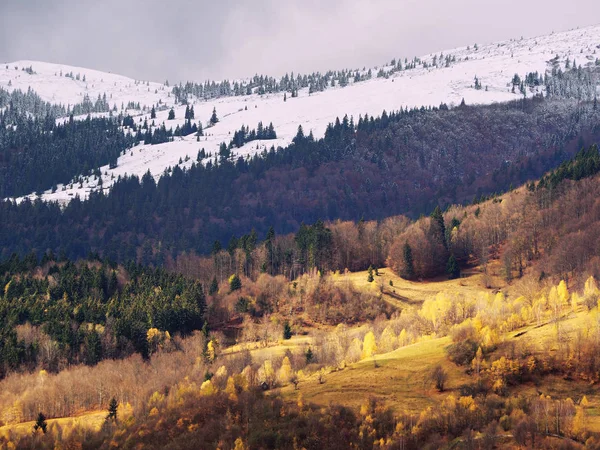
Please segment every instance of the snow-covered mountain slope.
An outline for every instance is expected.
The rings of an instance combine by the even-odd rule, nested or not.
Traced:
[[[22,61],[0,64],[0,87],[10,90],[17,89],[25,91],[30,87],[45,101],[54,104],[60,104],[66,107],[81,103],[87,94],[92,102],[106,94],[107,100],[110,106],[116,105],[119,110],[122,104],[126,105],[130,102],[138,102],[142,105],[149,105],[156,104],[160,101],[167,101],[171,89],[163,84],[136,80],[123,76],[79,67],[35,61],[22,60]],[[33,69],[31,74],[25,70],[29,68]]]
[[[213,127],[209,128],[199,142],[191,135],[166,144],[137,146],[120,157],[116,168],[102,167],[103,188],[107,190],[119,175],[142,175],[148,170],[158,178],[168,166],[190,166],[202,147],[208,153],[216,154],[221,142],[229,143],[234,133],[244,125],[254,129],[260,120],[265,124],[273,123],[278,136],[276,141],[255,141],[233,151],[237,155],[250,155],[272,146],[284,146],[290,143],[301,124],[306,134],[311,130],[317,139],[323,135],[328,124],[347,114],[357,119],[360,114],[380,115],[383,110],[397,110],[401,107],[451,105],[458,105],[464,97],[467,104],[487,104],[520,98],[522,94],[512,92],[510,82],[515,73],[523,77],[530,72],[544,73],[552,67],[550,61],[558,56],[558,65],[564,70],[567,59],[583,66],[596,64],[600,53],[600,25],[532,38],[523,38],[481,46],[470,46],[423,56],[415,69],[396,72],[391,75],[310,94],[307,89],[301,90],[297,98],[288,97],[284,103],[284,94],[258,95],[227,97],[209,101],[189,99],[195,110],[195,118],[206,125],[215,107],[220,121]],[[0,86],[10,89],[31,87],[45,100],[55,103],[70,104],[81,102],[86,92],[92,100],[106,92],[109,105],[133,102],[149,107],[155,103],[174,107],[174,97],[164,84],[140,82],[124,77],[86,69],[29,61],[22,61],[0,66]],[[76,182],[65,186],[59,185],[56,192],[47,191],[41,196],[45,199],[66,202],[77,195],[84,198],[93,190],[98,188],[98,181],[90,177],[80,184]],[[159,125],[163,123],[169,128],[183,125],[185,106],[175,105],[176,120],[167,120],[168,110],[158,111],[155,123]],[[137,122],[151,121],[149,110],[132,112]],[[81,82],[60,76],[61,72],[80,74]],[[20,69],[30,65],[35,73],[31,75]],[[483,87],[476,90],[473,84],[476,76]],[[448,66],[444,62],[448,55],[452,61]],[[376,68],[372,71],[375,76],[381,68]],[[440,63],[433,65],[434,57]]]

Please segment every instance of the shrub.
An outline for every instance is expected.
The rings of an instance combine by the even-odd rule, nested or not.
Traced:
[[[479,344],[469,339],[468,340],[457,342],[451,345],[446,349],[449,359],[456,364],[462,366],[469,365],[474,358],[476,354]]]
[[[447,372],[443,369],[441,365],[437,365],[432,372],[431,378],[435,385],[436,389],[440,392],[444,392],[446,381],[447,383],[448,376]]]

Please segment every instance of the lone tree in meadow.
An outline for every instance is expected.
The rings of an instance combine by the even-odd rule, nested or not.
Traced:
[[[437,365],[432,371],[431,378],[436,388],[439,392],[443,392],[445,389],[445,385],[447,381],[448,377],[447,372],[443,369],[441,365]]]
[[[112,420],[112,421],[117,422],[117,416],[118,404],[117,399],[113,397],[109,402],[108,413],[106,420],[108,422]]]
[[[371,266],[369,266],[368,271],[368,276],[367,281],[370,283],[374,281],[373,271],[373,267]]]
[[[216,108],[217,107],[213,108],[213,112],[211,118],[210,117],[210,122],[213,126],[214,125],[219,122],[218,116],[217,115]]]
[[[173,108],[171,108],[168,115],[168,120],[174,120],[175,118],[175,112]]]
[[[45,435],[47,431],[47,424],[45,415],[41,412],[39,412],[35,423],[33,429],[34,427],[34,433],[35,433],[39,430],[41,430]]]

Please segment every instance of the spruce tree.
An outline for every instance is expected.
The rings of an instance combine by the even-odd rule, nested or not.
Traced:
[[[292,335],[292,331],[288,321],[284,322],[283,337],[284,340],[287,340],[291,339]]]
[[[447,247],[446,238],[446,234],[444,220],[442,212],[439,206],[437,206],[431,215],[431,218],[437,228],[437,230],[440,239],[446,249]]]
[[[213,278],[209,288],[209,295],[213,295],[217,293],[218,293],[219,285],[218,287],[218,282],[215,275]]]
[[[101,361],[102,357],[102,346],[101,342],[100,337],[96,331],[92,331],[87,333],[84,340],[85,354],[86,354],[85,361],[86,364],[92,366],[96,364]]]
[[[150,117],[152,119],[156,119],[156,111],[154,106],[152,106]]]
[[[454,255],[452,254],[451,254],[447,263],[447,265],[446,270],[448,274],[450,279],[456,279],[460,277],[460,268],[456,259]]]
[[[219,122],[218,116],[217,115],[216,108],[217,107],[213,108],[213,112],[211,118],[210,117],[210,122],[213,126],[214,125]]]
[[[305,138],[304,132],[302,127],[300,124],[298,127],[297,135],[293,138],[293,142],[296,143],[301,143]]]
[[[373,271],[373,267],[370,265],[368,269],[368,276],[367,280],[370,284],[371,283],[374,281]]]
[[[242,285],[240,277],[236,274],[233,274],[229,279],[230,291],[233,292],[237,290],[241,289]]]
[[[175,112],[173,108],[171,108],[168,115],[168,120],[174,120],[175,118]]]
[[[47,431],[47,424],[45,415],[41,412],[39,412],[35,423],[33,429],[34,427],[34,432],[36,432],[40,429],[45,435]]]
[[[414,262],[413,260],[412,249],[407,241],[404,245],[403,254],[403,268],[404,268],[402,276],[406,279],[411,280],[415,277]]]
[[[106,419],[107,422],[111,420],[113,420],[116,424],[117,420],[117,416],[118,404],[117,399],[113,397],[110,401],[109,403],[108,412]]]
[[[314,357],[314,355],[311,348],[309,347],[305,353],[305,355],[306,363],[309,364],[313,361]]]

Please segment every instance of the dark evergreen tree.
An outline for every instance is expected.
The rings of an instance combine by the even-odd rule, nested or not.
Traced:
[[[214,109],[213,107],[213,112],[211,118],[210,117],[210,122],[213,126],[214,125],[219,121],[216,110],[216,106]]]
[[[302,125],[299,125],[298,130],[296,135],[293,139],[293,143],[297,144],[302,142],[305,138],[305,137]]]
[[[151,119],[156,119],[156,111],[154,106],[153,105],[151,111],[150,116]]]
[[[403,264],[404,272],[401,274],[404,279],[410,280],[414,279],[415,273],[414,264],[411,245],[410,247],[407,241],[404,245],[403,254]]]
[[[168,115],[168,120],[174,120],[175,118],[175,112],[173,108],[171,108]]]
[[[227,251],[232,257],[235,251],[238,247],[238,242],[239,242],[236,236],[232,236],[229,241],[228,244]]]
[[[284,340],[288,340],[291,339],[292,335],[292,330],[290,325],[288,321],[284,322],[283,337]]]
[[[314,355],[312,350],[310,346],[306,351],[305,354],[305,359],[307,364],[308,364],[312,363],[314,359]]]
[[[217,293],[218,293],[219,287],[218,282],[216,276],[212,279],[209,289],[209,295],[213,295]]]
[[[118,409],[118,403],[115,397],[112,397],[109,403],[108,410],[108,414],[105,420],[108,422],[112,420],[113,422],[117,423],[117,419],[118,419],[117,415]]]
[[[102,346],[100,337],[96,331],[92,331],[87,333],[84,341],[85,351],[85,361],[87,365],[95,365],[102,360]]]
[[[45,415],[41,412],[39,412],[35,423],[33,429],[34,427],[34,432],[36,432],[40,429],[45,435],[47,431],[47,424]]]
[[[444,220],[442,212],[438,205],[434,210],[431,215],[432,223],[438,238],[439,238],[445,247],[447,247],[446,236],[446,232]]]
[[[229,278],[230,291],[233,292],[242,288],[242,283],[240,278],[236,273]]]
[[[264,262],[265,268],[264,272],[267,272],[273,276],[276,272],[276,267],[274,243],[275,236],[275,232],[274,227],[271,226],[268,231],[265,240],[265,246],[267,253],[266,257],[266,261]]]
[[[446,268],[446,271],[449,276],[450,279],[455,279],[460,278],[460,268],[458,263],[454,255],[452,254],[451,254],[448,260]]]

